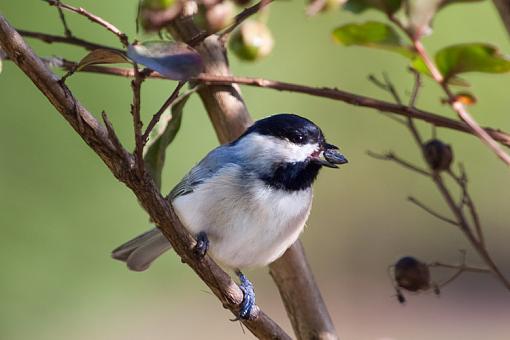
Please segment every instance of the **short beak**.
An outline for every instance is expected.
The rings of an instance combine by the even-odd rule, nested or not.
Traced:
[[[344,164],[349,162],[344,155],[340,152],[336,146],[331,144],[325,143],[318,157],[314,158],[314,162],[323,166],[334,168],[338,168],[337,164]]]

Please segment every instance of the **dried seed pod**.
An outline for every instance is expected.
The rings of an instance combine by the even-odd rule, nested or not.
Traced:
[[[430,272],[427,265],[413,257],[407,256],[399,259],[394,267],[394,277],[398,287],[414,292],[422,290],[426,290],[430,288]]]
[[[453,160],[453,152],[450,145],[446,144],[441,141],[437,139],[433,139],[424,144],[424,151],[425,157],[429,165],[432,169],[436,171],[440,171],[449,169],[451,164]]]
[[[231,49],[241,60],[250,61],[255,61],[267,56],[272,50],[274,43],[272,35],[270,30],[264,23],[252,20],[246,20],[237,31],[232,34],[229,45]]]

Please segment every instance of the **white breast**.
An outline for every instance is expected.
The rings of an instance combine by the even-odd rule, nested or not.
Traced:
[[[246,184],[246,179],[231,180],[239,177],[239,167],[233,166],[222,169],[219,174],[215,176],[213,181],[207,181],[196,188],[192,193],[176,198],[173,202],[176,211],[183,223],[191,233],[196,234],[202,231],[206,232],[210,240],[209,254],[218,261],[232,268],[241,268],[267,265],[282,255],[284,251],[294,243],[299,236],[309,215],[312,199],[312,189],[290,192],[273,189],[260,181],[257,185],[250,186]]]

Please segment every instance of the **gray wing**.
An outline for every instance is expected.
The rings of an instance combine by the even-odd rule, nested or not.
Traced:
[[[218,173],[218,171],[228,164],[237,163],[238,160],[234,152],[231,152],[228,145],[224,145],[218,147],[210,152],[206,157],[190,170],[190,172],[174,187],[168,196],[168,199],[173,200],[178,197],[191,193],[196,187],[198,185],[211,178]]]

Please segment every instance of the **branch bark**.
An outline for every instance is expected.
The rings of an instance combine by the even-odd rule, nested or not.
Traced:
[[[466,123],[413,107],[393,103],[344,91],[336,88],[316,87],[259,78],[243,77],[227,75],[207,74],[201,74],[195,80],[210,85],[224,85],[237,84],[270,89],[281,91],[305,94],[344,102],[352,105],[371,108],[383,112],[391,113],[424,121],[438,127],[447,128],[466,133],[475,134]],[[87,72],[111,75],[125,77],[134,77],[133,70],[114,67],[90,65],[80,69],[80,72]],[[510,147],[510,134],[501,130],[488,127],[482,128],[494,139],[507,147]],[[63,59],[63,65],[64,69],[69,70],[75,67],[77,63]],[[152,72],[149,76],[150,78],[163,79],[158,73]]]
[[[270,265],[270,271],[279,290],[296,335],[298,339],[310,339],[309,334],[317,335],[313,339],[337,339],[336,332],[330,317],[305,256],[299,239],[282,257]],[[221,143],[229,142],[241,135],[252,122],[251,118],[237,86],[231,83],[224,83],[205,87],[198,91]],[[206,75],[211,74],[227,77],[231,76],[225,49],[218,36],[210,36],[200,44],[196,48],[203,58]],[[176,19],[172,27],[173,36],[188,43],[201,34],[189,16]],[[285,294],[281,292],[300,292],[297,294]]]
[[[127,185],[134,193],[152,219],[168,239],[177,253],[199,276],[210,288],[223,304],[236,315],[243,297],[242,291],[222,269],[207,256],[201,261],[197,260],[193,255],[194,240],[184,228],[178,219],[171,205],[160,193],[147,171],[141,178],[135,168],[135,163],[132,155],[112,140],[117,140],[109,132],[113,131],[110,124],[108,129],[101,125],[92,114],[77,101],[65,84],[63,84],[33,52],[2,15],[0,15],[0,43],[7,54],[32,81],[89,146],[93,149],[108,167],[116,178]],[[258,337],[264,339],[291,339],[273,320],[261,311],[255,320],[243,320],[243,324]]]
[[[501,18],[505,27],[509,34],[510,34],[510,1],[506,0],[493,0],[493,2],[495,6],[498,11]]]

